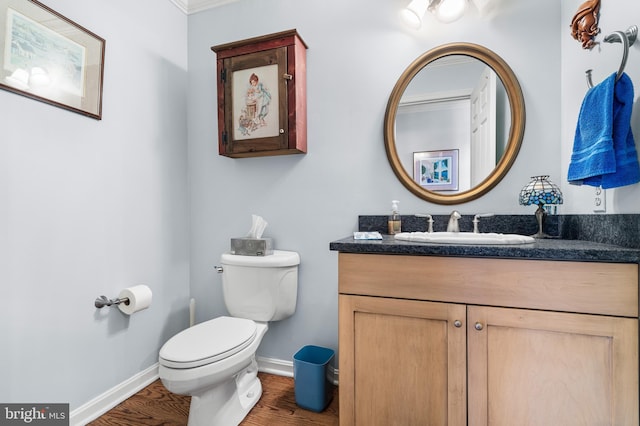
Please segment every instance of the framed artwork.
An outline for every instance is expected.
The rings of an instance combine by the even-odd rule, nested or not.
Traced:
[[[414,181],[425,189],[441,191],[453,191],[458,190],[458,182],[459,166],[458,157],[459,149],[446,150],[415,152],[413,156],[414,168]]]
[[[234,72],[232,80],[232,105],[233,139],[238,141],[264,137],[275,137],[279,136],[280,123],[279,110],[278,71],[278,65],[274,64],[238,70]]]
[[[105,40],[84,28],[36,0],[0,0],[0,88],[100,120],[102,116],[102,94],[105,44]]]
[[[218,142],[220,155],[236,158],[306,153],[306,46],[295,29],[211,47],[217,56],[218,122]]]

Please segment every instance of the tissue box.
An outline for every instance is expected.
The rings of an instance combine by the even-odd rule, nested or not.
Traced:
[[[251,256],[264,256],[273,254],[273,242],[271,238],[262,238],[258,239],[245,237],[246,238],[231,238],[231,254]]]

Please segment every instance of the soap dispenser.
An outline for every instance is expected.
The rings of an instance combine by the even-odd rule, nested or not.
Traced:
[[[392,211],[389,217],[388,222],[388,234],[393,235],[401,232],[401,219],[398,206],[399,202],[398,200],[392,200]]]

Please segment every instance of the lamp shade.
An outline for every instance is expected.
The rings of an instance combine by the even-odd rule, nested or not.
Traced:
[[[429,5],[429,0],[413,0],[406,8],[401,11],[401,16],[405,23],[412,28],[417,29],[421,27],[423,18],[426,11]]]
[[[438,21],[445,23],[450,23],[462,17],[466,11],[469,0],[412,0],[407,7],[401,10],[401,16],[404,22],[412,28],[417,29],[421,27],[426,10],[430,12],[435,16]]]
[[[520,191],[519,198],[519,204],[524,205],[531,205],[560,204],[564,203],[562,193],[557,185],[550,181],[548,175],[542,175],[540,176],[533,176],[531,181]]]
[[[467,0],[441,0],[438,6],[435,11],[435,15],[438,20],[444,23],[450,23],[457,20],[463,16],[466,10],[467,6]]]

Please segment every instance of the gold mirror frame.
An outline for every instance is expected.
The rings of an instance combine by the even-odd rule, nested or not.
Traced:
[[[491,50],[479,45],[468,43],[451,43],[434,48],[419,57],[403,72],[390,95],[385,114],[384,125],[384,137],[387,156],[394,173],[404,186],[417,196],[429,202],[447,205],[467,202],[482,196],[498,184],[504,177],[514,162],[521,147],[525,125],[525,108],[523,94],[517,78],[506,62]],[[395,142],[395,122],[400,101],[405,90],[415,75],[430,63],[438,59],[450,55],[465,55],[478,59],[492,68],[501,80],[504,86],[508,97],[511,116],[511,126],[506,147],[504,154],[490,175],[476,186],[466,191],[454,194],[444,194],[427,190],[416,183],[402,165],[398,157]]]

